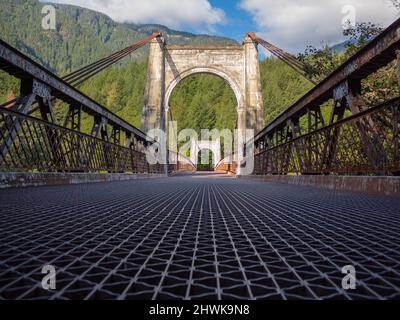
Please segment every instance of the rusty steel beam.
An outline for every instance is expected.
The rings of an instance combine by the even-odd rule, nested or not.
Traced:
[[[76,104],[81,105],[84,112],[95,117],[101,117],[107,119],[109,124],[115,127],[119,127],[123,132],[132,134],[142,141],[148,141],[147,136],[142,131],[131,125],[109,110],[75,88],[62,79],[3,41],[0,39],[0,68],[11,75],[21,79],[34,79],[39,82],[44,84],[51,88],[52,96],[70,104]]]
[[[338,120],[314,131],[300,136],[295,135],[290,139],[285,139],[284,131],[279,131],[278,140],[276,144],[255,154],[255,175],[277,174],[281,175],[290,174],[360,174],[397,175],[400,171],[400,115],[400,98],[395,98],[380,105],[365,110],[345,118],[341,116],[346,106],[346,101],[341,101],[335,112]],[[271,167],[260,167],[265,158],[274,165]]]
[[[269,125],[256,135],[255,141],[261,140],[263,136],[280,129],[286,126],[288,120],[292,118],[299,118],[307,114],[308,109],[321,105],[334,97],[334,90],[347,81],[361,80],[395,59],[400,45],[400,18],[390,26],[363,48],[349,59],[331,74],[273,121]]]
[[[12,110],[0,108],[0,146],[9,139],[10,135],[14,135],[11,143],[6,145],[7,150],[3,151],[0,147],[0,169],[8,171],[26,171],[37,170],[41,172],[99,172],[103,171],[114,172],[136,172],[149,173],[154,172],[165,173],[164,165],[149,165],[144,153],[114,143],[101,135],[107,135],[104,120],[100,120],[96,128],[97,136],[89,135],[37,118]],[[13,125],[17,121],[20,125],[19,131],[15,129]],[[9,119],[13,120],[12,124]]]

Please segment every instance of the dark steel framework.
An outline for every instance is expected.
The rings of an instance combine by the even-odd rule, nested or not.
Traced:
[[[0,109],[0,143],[3,147],[0,154],[0,166],[4,168],[20,170],[56,171],[71,172],[96,172],[105,171],[109,172],[160,173],[166,169],[161,165],[149,165],[145,153],[140,152],[131,147],[125,147],[117,143],[117,138],[109,140],[81,133],[75,130],[59,126],[55,124],[10,110]]]
[[[398,20],[271,123],[254,138],[256,154],[255,174],[318,174],[347,173],[396,174],[400,173],[399,154],[399,111],[398,100],[390,101],[369,110],[362,98],[362,88],[361,81],[380,68],[398,58],[400,41],[400,20]],[[119,150],[132,149],[136,151],[142,150],[151,142],[145,134],[85,95],[72,86],[79,84],[162,34],[156,33],[131,46],[74,72],[63,79],[56,76],[7,44],[0,40],[0,68],[21,80],[20,97],[2,106],[0,153],[3,167],[11,164],[10,159],[20,158],[19,154],[9,155],[10,151],[17,152],[19,140],[33,138],[26,133],[34,127],[24,127],[24,123],[36,123],[33,119],[23,117],[35,111],[39,111],[46,128],[41,140],[48,140],[52,155],[50,168],[67,171],[72,166],[84,171],[99,170],[94,168],[111,168],[118,171],[125,166],[111,164],[110,159],[119,158],[118,163],[124,163],[123,152],[116,155],[108,148],[104,148],[103,163],[85,167],[85,161],[90,163],[93,151],[82,149],[80,144],[71,140],[68,149],[63,148],[58,135],[51,132],[52,128],[56,128],[58,133],[62,128],[55,125],[53,101],[58,99],[68,104],[69,108],[64,124],[64,129],[68,128],[80,136],[82,114],[85,113],[94,118],[91,136],[84,136],[95,141],[101,140],[104,144],[118,146]],[[304,69],[294,58],[271,44],[249,32],[250,37],[256,42],[272,50],[276,55],[295,66],[300,72]],[[329,120],[324,119],[322,107],[332,100]],[[79,157],[67,163],[64,159],[71,156],[65,152],[74,153]],[[29,164],[21,158],[20,165],[11,166],[21,168],[23,163],[29,168]],[[33,141],[26,140],[24,144],[31,145]],[[33,103],[39,106],[32,110]],[[398,72],[400,75],[400,63],[398,63]],[[353,115],[346,118],[346,112]]]
[[[398,174],[400,170],[400,146],[399,133],[400,123],[398,98],[372,108],[368,108],[362,97],[362,80],[398,58],[400,42],[400,20],[397,20],[366,46],[325,79],[254,137],[256,160],[255,174],[338,174]],[[324,120],[322,108],[331,105],[329,121]],[[396,72],[400,75],[400,64],[398,59]]]
[[[285,137],[273,146],[257,154],[255,158],[255,174],[288,174],[292,173],[305,174],[316,174],[347,173],[364,174],[379,173],[385,175],[391,175],[400,172],[400,98],[393,100],[314,131],[308,134],[297,137],[285,142]]]
[[[4,169],[59,171],[74,171],[91,172],[95,171],[165,173],[167,167],[159,165],[155,166],[148,165],[144,151],[146,147],[155,142],[141,131],[125,121],[72,86],[78,85],[147,43],[152,39],[161,35],[157,32],[133,45],[106,58],[102,59],[71,74],[63,80],[4,42],[0,40],[0,69],[20,79],[20,96],[0,107],[0,166]],[[70,106],[62,127],[56,124],[53,106],[56,98]],[[83,114],[93,118],[93,126],[90,136],[81,132],[81,125]],[[37,110],[40,114],[41,119],[30,117]]]

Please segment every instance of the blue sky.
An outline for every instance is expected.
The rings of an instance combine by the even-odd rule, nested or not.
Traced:
[[[216,0],[211,0],[210,2],[213,6],[218,8],[222,8],[226,14],[227,20],[225,24],[219,25],[215,27],[216,31],[214,32],[218,35],[225,36],[236,40],[241,41],[247,32],[255,31],[257,28],[252,19],[252,16],[246,11],[240,8],[238,1]]]
[[[139,24],[150,23],[162,24],[174,29],[196,33],[205,33],[229,37],[241,42],[247,31],[255,31],[260,36],[287,51],[294,53],[302,52],[307,45],[321,46],[325,44],[333,45],[346,40],[343,36],[343,21],[364,22],[374,22],[386,27],[399,17],[399,12],[395,10],[390,0],[49,0],[55,2],[73,4],[92,9],[106,14],[118,22],[130,22]]]

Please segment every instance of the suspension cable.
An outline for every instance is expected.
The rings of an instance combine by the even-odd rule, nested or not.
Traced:
[[[301,62],[292,55],[286,52],[272,44],[260,38],[253,32],[249,32],[247,35],[256,43],[261,45],[270,52],[302,76],[307,80],[316,86],[317,84],[315,81],[311,79],[307,73],[305,64]]]
[[[96,75],[103,70],[116,63],[122,59],[148,43],[153,39],[163,36],[160,32],[157,32],[141,40],[126,48],[116,52],[108,56],[81,68],[61,78],[72,86],[78,86],[91,78]],[[17,98],[0,105],[0,107],[5,108],[9,108],[17,102]],[[29,114],[35,113],[38,109],[37,107],[31,110]],[[37,102],[34,102],[33,105],[37,105]],[[54,101],[54,97],[50,100]]]
[[[151,35],[124,49],[114,53],[109,56],[99,60],[69,74],[62,79],[74,86],[77,86],[88,80],[103,70],[114,64],[138,49],[145,45],[153,39],[161,36],[161,33],[158,32]]]

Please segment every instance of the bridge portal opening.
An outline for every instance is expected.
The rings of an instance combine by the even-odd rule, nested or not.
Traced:
[[[188,129],[195,132],[195,137],[188,137],[184,140],[178,141],[178,150],[186,144],[192,146],[186,151],[185,156],[191,158],[195,165],[197,165],[199,171],[213,171],[217,161],[222,159],[217,159],[212,150],[208,149],[194,148],[193,145],[202,145],[207,141],[211,144],[218,141],[220,145],[218,149],[218,156],[223,158],[229,156],[234,149],[233,141],[235,129],[237,128],[237,114],[238,100],[236,95],[227,81],[220,76],[208,73],[197,73],[189,76],[183,79],[175,86],[167,103],[168,107],[168,122],[175,120],[177,124],[175,136],[179,136],[182,131]],[[209,154],[209,161],[203,166],[201,158],[205,159],[203,152]],[[232,135],[232,140],[225,137],[228,130]],[[209,136],[204,136],[205,130],[211,133]]]
[[[235,130],[237,121],[237,99],[234,92],[226,81],[222,78],[216,75],[201,73],[189,76],[182,80],[174,89],[168,102],[170,112],[170,116],[169,120],[177,121],[179,131],[190,128],[195,130],[200,138],[202,129],[206,129],[210,130],[215,129],[221,130],[224,129]]]
[[[202,172],[210,172],[215,171],[215,167],[216,165],[214,153],[209,149],[203,149],[198,152],[197,157],[198,161],[197,162],[197,171]]]

